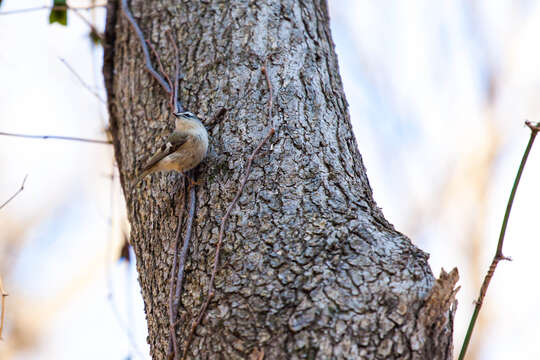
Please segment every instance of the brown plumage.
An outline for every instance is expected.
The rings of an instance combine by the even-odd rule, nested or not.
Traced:
[[[203,160],[206,155],[208,147],[208,134],[202,122],[193,114],[189,112],[184,112],[177,115],[175,131],[167,138],[165,143],[147,162],[145,166],[141,169],[139,174],[133,183],[133,188],[149,174],[158,171],[177,171],[183,173],[197,166]]]

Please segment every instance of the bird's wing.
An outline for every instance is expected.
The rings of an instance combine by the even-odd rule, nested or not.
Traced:
[[[160,161],[167,156],[176,151],[189,139],[189,135],[181,133],[175,132],[170,135],[165,143],[161,148],[147,163],[142,170],[142,172],[146,171],[152,168]]]

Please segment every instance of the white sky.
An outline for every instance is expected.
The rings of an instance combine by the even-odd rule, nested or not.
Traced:
[[[455,330],[456,355],[478,290],[471,281],[484,275],[493,254],[506,202],[529,132],[522,124],[524,119],[539,120],[536,96],[540,87],[538,40],[540,21],[540,2],[530,1],[477,1],[473,10],[468,0],[440,2],[425,1],[389,2],[334,0],[330,5],[333,35],[357,140],[376,199],[388,219],[431,256],[430,262],[434,273],[459,267],[461,279]],[[38,330],[30,319],[25,330],[45,334],[37,352],[16,355],[15,359],[121,359],[133,354],[124,330],[130,327],[140,352],[147,354],[145,322],[134,267],[107,261],[117,245],[120,231],[118,222],[122,205],[117,194],[111,210],[112,149],[106,146],[56,141],[28,140],[0,136],[0,202],[17,190],[25,174],[29,175],[24,191],[0,213],[0,227],[16,227],[12,234],[23,234],[21,254],[4,284],[9,293],[6,338],[0,347],[9,348],[10,312],[23,312],[43,320]],[[53,134],[105,139],[106,108],[82,86],[58,58],[64,58],[86,81],[102,91],[101,49],[90,46],[87,26],[71,13],[68,28],[48,24],[47,10],[0,17],[0,131],[36,134]],[[483,310],[491,320],[481,348],[481,359],[540,358],[536,340],[540,338],[539,288],[531,278],[536,272],[538,233],[534,225],[539,208],[540,154],[539,145],[532,152],[512,211],[504,253],[515,260],[499,264]],[[484,245],[480,249],[482,275],[472,273],[467,261],[466,226],[478,222],[478,198],[470,184],[492,138],[497,140],[495,160],[489,172]],[[49,1],[3,0],[0,11],[46,5]],[[486,82],[491,71],[496,74],[497,96],[494,105],[486,108]],[[449,202],[439,200],[441,186],[447,182],[456,187]],[[108,298],[110,281],[122,325],[117,321]],[[0,244],[16,235],[0,234]],[[95,16],[102,27],[104,11],[99,11]],[[112,230],[108,223],[112,212],[116,220]],[[80,352],[80,339],[86,340],[85,352]],[[443,202],[444,209],[430,210]]]

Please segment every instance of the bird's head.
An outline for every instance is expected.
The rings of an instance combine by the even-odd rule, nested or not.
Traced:
[[[175,114],[176,119],[175,124],[177,129],[187,128],[191,128],[193,126],[198,126],[202,124],[200,120],[196,115],[191,112],[187,111],[176,113]]]

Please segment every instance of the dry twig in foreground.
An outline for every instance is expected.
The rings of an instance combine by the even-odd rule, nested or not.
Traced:
[[[3,15],[19,14],[22,13],[38,11],[43,10],[90,10],[102,7],[106,7],[106,4],[95,4],[97,5],[83,6],[66,6],[62,5],[52,6],[48,6],[48,5],[36,7],[22,9],[18,9],[0,12],[0,16]]]
[[[0,209],[4,208],[7,204],[11,201],[20,193],[24,190],[24,186],[28,175],[25,175],[25,176],[19,189],[7,200],[1,205],[0,204]],[[0,285],[1,287],[1,282]],[[0,333],[1,335],[1,331]]]
[[[5,310],[5,297],[9,295],[4,291],[2,279],[0,276],[0,294],[1,298],[0,321],[0,340],[2,339],[2,335],[4,322]]]
[[[61,58],[59,58],[60,60],[68,69],[79,81],[84,88],[85,88],[99,100],[102,104],[106,105],[106,101],[88,84],[84,81],[84,80],[73,68],[65,59]]]
[[[540,130],[540,122],[533,124],[527,120],[525,124],[531,131],[530,138],[524,153],[510,194],[501,228],[496,252],[491,264],[481,286],[480,293],[472,316],[467,331],[458,359],[459,360],[463,360],[465,356],[474,328],[477,319],[491,280],[498,264],[502,260],[512,260],[504,255],[502,250],[507,226],[511,210],[519,182],[531,149],[537,134]]]
[[[14,133],[0,132],[0,136],[6,136],[26,138],[37,139],[49,139],[62,140],[73,141],[93,143],[110,145],[112,142],[108,140],[99,140],[83,138],[75,137],[64,136],[50,135],[36,135],[20,134]]]

